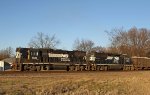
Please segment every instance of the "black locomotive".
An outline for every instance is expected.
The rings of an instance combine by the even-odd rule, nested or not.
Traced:
[[[16,51],[16,61],[13,65],[13,69],[23,71],[33,71],[52,70],[64,70],[64,69],[68,71],[88,71],[93,70],[91,71],[99,70],[97,71],[110,70],[131,70],[135,69],[132,67],[134,67],[131,61],[131,57],[130,59],[127,55],[120,54],[116,54],[100,52],[93,52],[75,51],[59,50],[49,49],[45,49],[41,48],[37,49],[33,48],[17,48]]]

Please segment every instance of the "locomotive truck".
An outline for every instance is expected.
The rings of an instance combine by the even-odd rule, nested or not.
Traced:
[[[16,60],[13,65],[12,68],[12,69],[16,70],[25,71],[34,71],[53,70],[58,70],[77,71],[96,71],[117,70],[130,70],[149,69],[150,67],[150,58],[142,57],[129,57],[125,54],[103,53],[105,52],[93,52],[95,51],[87,52],[74,50],[72,51],[57,49],[56,50],[54,49],[44,48],[46,49],[40,48],[16,48]]]

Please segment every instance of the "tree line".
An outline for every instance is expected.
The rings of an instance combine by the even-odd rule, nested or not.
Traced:
[[[111,42],[110,51],[111,52],[123,53],[127,54],[131,56],[146,56],[150,57],[150,30],[149,30],[145,28],[141,28],[139,29],[135,27],[132,28],[128,30],[122,29],[124,28],[116,29],[111,30],[113,31],[107,32],[110,37],[109,37]]]
[[[117,28],[113,29],[110,31],[106,31],[106,32],[109,37],[110,42],[110,46],[109,47],[95,46],[95,42],[89,39],[76,39],[73,44],[73,50],[85,51],[88,52],[93,51],[102,52],[115,53],[126,54],[130,56],[144,56],[150,57],[150,30],[149,30],[145,28],[139,28],[133,27],[128,30],[126,30],[123,28]],[[55,35],[50,36],[52,35],[44,34],[43,32],[39,32],[33,37],[32,37],[28,44],[29,47],[36,48],[49,48],[56,49],[60,42],[56,37]],[[11,57],[13,54],[13,49],[10,47],[8,47],[8,48],[0,50],[0,60],[6,58]]]
[[[2,60],[6,58],[10,58],[10,57],[14,56],[13,49],[12,47],[6,47],[8,48],[1,49],[0,52],[0,60]]]

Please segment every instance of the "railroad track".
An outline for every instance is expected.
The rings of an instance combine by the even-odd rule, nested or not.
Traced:
[[[126,71],[118,70],[104,71],[72,71],[58,70],[50,70],[48,71],[0,71],[0,74],[40,74],[44,73],[42,74],[46,73],[50,73],[48,74],[55,73],[103,73],[116,72],[139,72],[137,71]],[[146,71],[147,70],[143,70],[141,71]],[[138,70],[140,71],[142,70]]]
[[[38,71],[40,72],[34,71],[22,71],[24,72],[16,71],[1,71],[0,74],[0,78],[6,77],[7,78],[25,78],[23,77],[28,78],[37,78],[35,77],[40,78],[59,78],[66,77],[66,78],[70,76],[71,78],[71,76],[74,77],[72,76],[77,77],[88,76],[92,76],[96,77],[97,75],[106,76],[118,76],[131,75],[135,73],[139,73],[143,72],[142,73],[146,71]]]
[[[56,71],[52,70],[54,71],[0,71],[0,74],[32,74],[45,73],[69,73],[66,71],[62,71],[58,70],[60,71]]]

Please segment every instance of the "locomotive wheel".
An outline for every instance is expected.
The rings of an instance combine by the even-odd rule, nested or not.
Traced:
[[[132,67],[128,66],[128,70],[131,70],[131,68]]]
[[[74,68],[74,66],[69,66],[69,70],[72,71],[74,71],[75,66]]]
[[[48,64],[46,67],[47,72],[50,68],[50,66]]]
[[[84,66],[80,66],[80,71],[83,71],[84,70]]]
[[[100,66],[99,70],[102,71],[104,70],[104,66]]]
[[[98,71],[100,71],[100,66],[97,66],[96,69]]]
[[[41,69],[42,70],[44,70],[44,66],[42,64]]]
[[[107,71],[108,70],[108,66],[104,66],[104,70]]]
[[[75,66],[75,71],[79,71],[80,70],[80,66]]]
[[[87,71],[90,71],[91,67],[90,65],[87,65],[86,68]]]
[[[126,69],[125,65],[123,68],[124,72]]]
[[[36,70],[39,71],[41,70],[41,67],[40,66],[36,66]]]
[[[92,71],[95,71],[96,69],[96,65],[92,65]]]
[[[36,67],[33,65],[31,66],[30,67],[30,71],[36,71]]]
[[[124,71],[133,70],[134,70],[133,66],[124,66],[123,69]]]
[[[134,67],[132,65],[131,68],[132,72],[134,69]]]
[[[100,71],[107,71],[108,70],[108,66],[100,66]]]
[[[27,65],[24,65],[24,71],[27,71]]]

